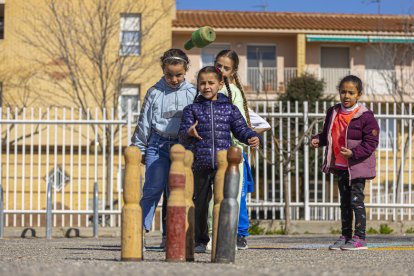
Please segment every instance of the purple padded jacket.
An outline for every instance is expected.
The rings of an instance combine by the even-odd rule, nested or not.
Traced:
[[[184,108],[179,133],[179,139],[180,143],[187,147],[192,149],[194,154],[193,170],[210,169],[217,169],[216,154],[218,150],[227,150],[231,145],[231,132],[240,141],[247,144],[247,140],[253,137],[259,137],[258,134],[249,128],[245,120],[236,106],[229,103],[228,98],[219,92],[217,101],[206,100],[203,96],[199,95],[194,103]],[[196,121],[198,122],[196,129],[198,133],[203,139],[199,140],[186,134],[188,130]]]
[[[350,177],[350,180],[360,178],[371,179],[376,177],[376,166],[375,151],[379,142],[379,127],[372,111],[362,105],[361,105],[357,113],[352,118],[346,130],[346,147],[352,150],[353,155],[348,161],[348,169]],[[322,169],[324,173],[335,172],[334,166],[335,162],[332,146],[332,128],[334,120],[342,104],[337,104],[327,110],[323,131],[312,138],[319,138],[319,146],[327,146],[325,150],[325,158]]]

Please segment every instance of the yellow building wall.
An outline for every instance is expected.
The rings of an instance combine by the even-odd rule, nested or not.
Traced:
[[[22,40],[39,41],[34,38],[50,33],[50,29],[45,31],[42,27],[31,24],[40,18],[45,22],[50,21],[51,28],[53,28],[52,18],[48,18],[47,4],[50,0],[6,0],[5,5],[5,32],[4,39],[0,41],[0,79],[4,84],[4,98],[9,97],[9,101],[15,106],[23,106],[23,100],[17,99],[17,96],[24,99],[28,106],[76,106],[75,101],[63,92],[70,82],[66,79],[54,83],[50,79],[51,74],[60,73],[64,74],[66,69],[60,68],[60,64],[34,47],[29,46]],[[137,68],[131,71],[125,83],[139,84],[141,99],[145,96],[145,91],[156,82],[162,74],[159,63],[159,58],[165,50],[171,47],[171,24],[175,7],[175,0],[143,0],[139,1],[127,0],[114,1],[114,14],[109,16],[118,22],[122,13],[136,13],[141,14],[141,55],[128,57],[130,63],[138,64]],[[108,50],[105,55],[113,60],[119,56],[120,34],[120,22],[108,43]],[[88,103],[87,107],[95,108],[93,90],[89,93],[83,96]],[[80,59],[79,64],[82,64],[84,74],[91,74],[92,67]],[[15,83],[22,83],[22,79],[28,82],[26,87],[16,87]],[[107,106],[111,106],[112,98],[102,100]],[[60,5],[71,5],[66,1],[55,1]],[[76,13],[77,1],[71,1]],[[111,83],[111,90],[117,90],[115,84]],[[88,0],[85,5],[92,5],[94,1]],[[16,99],[10,100],[11,94]],[[39,47],[46,47],[49,45],[39,45]],[[27,94],[30,87],[31,93]],[[110,69],[108,73],[114,73]],[[90,80],[94,82],[99,80]]]
[[[122,200],[121,187],[117,184],[121,179],[118,169],[119,164],[124,169],[124,159],[122,154],[120,160],[117,152],[111,157],[112,163],[105,165],[112,166],[113,170],[113,175],[108,179],[112,181],[112,189],[107,193],[107,180],[104,162],[107,162],[102,154],[98,154],[96,163],[94,154],[87,155],[85,152],[79,155],[76,150],[72,156],[68,152],[63,155],[60,150],[55,158],[52,147],[50,151],[49,156],[44,149],[41,154],[35,153],[31,159],[29,154],[23,155],[20,151],[16,155],[12,147],[8,156],[2,153],[1,168],[2,173],[1,180],[4,196],[4,210],[45,210],[47,199],[47,176],[53,171],[55,164],[64,169],[65,173],[70,177],[61,190],[56,190],[52,187],[52,209],[63,210],[92,210],[93,206],[93,195],[95,176],[95,168],[97,172],[98,193],[99,204],[98,209],[102,210],[104,205],[112,203],[115,211],[122,206],[123,198]],[[14,218],[18,219],[17,226],[29,226],[29,215],[23,215],[26,219],[22,219],[22,215],[9,215],[6,219],[10,225],[14,222]],[[34,215],[34,224],[37,225],[37,215]],[[65,220],[69,220],[72,216],[66,215]],[[55,215],[61,220],[64,218],[60,215]],[[44,214],[42,214],[42,225],[44,222]],[[112,195],[112,200],[107,197]],[[76,213],[72,217],[78,217]],[[67,227],[69,221],[65,221]],[[82,226],[86,222],[82,221]],[[86,217],[90,217],[89,213]],[[77,224],[77,220],[73,223]]]

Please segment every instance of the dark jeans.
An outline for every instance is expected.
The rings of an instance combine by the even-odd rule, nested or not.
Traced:
[[[211,199],[212,195],[212,185],[214,182],[214,178],[217,170],[208,170],[194,171],[194,194],[193,199],[195,207],[195,244],[201,243],[206,245],[209,241],[208,228],[207,220],[208,222],[208,213],[209,203]]]
[[[350,186],[349,179],[349,175],[348,171],[340,171],[338,174],[338,186],[340,194],[341,211],[342,225],[342,235],[348,238],[352,238],[352,224],[354,214],[355,216],[355,228],[354,235],[355,235],[362,239],[365,239],[366,233],[366,212],[364,202],[365,197],[363,192],[365,187],[365,179],[363,178],[353,179]]]
[[[168,198],[167,196],[168,192],[168,188],[166,187],[163,193],[163,198],[161,214],[162,216],[162,236],[165,237],[166,237],[167,233],[166,232],[167,212],[167,206]]]

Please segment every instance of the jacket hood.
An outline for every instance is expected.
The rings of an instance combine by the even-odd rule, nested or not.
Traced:
[[[357,118],[361,116],[363,113],[367,112],[371,112],[365,105],[358,103],[360,107],[358,111],[359,112],[356,112],[354,116],[353,117],[353,118]],[[334,106],[334,107],[337,112],[341,107],[341,103],[339,103]]]
[[[217,102],[224,103],[229,102],[229,100],[227,96],[221,93],[218,93],[217,96],[218,96],[217,98]],[[201,95],[198,95],[196,100],[194,101],[197,103],[209,102],[211,100],[208,100]]]
[[[193,85],[185,80],[179,84],[179,86],[175,88],[169,86],[165,79],[165,77],[161,77],[161,78],[154,86],[154,88],[160,91],[163,91],[167,93],[172,92],[174,92],[178,90],[184,90],[193,87]]]

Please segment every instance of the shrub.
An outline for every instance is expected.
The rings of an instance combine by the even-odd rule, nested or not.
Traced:
[[[407,229],[406,229],[405,233],[408,234],[413,234],[414,233],[414,229],[411,227]]]
[[[375,229],[371,227],[367,230],[367,232],[365,233],[370,234],[378,234],[379,232]]]
[[[259,226],[259,222],[258,222],[254,224],[249,227],[248,231],[250,235],[263,235],[265,233],[265,229]]]
[[[330,233],[333,234],[341,234],[342,233],[340,229],[336,229],[331,227],[330,229]]]
[[[264,234],[269,235],[284,235],[285,233],[285,231],[282,228],[278,229],[265,231],[267,232]]]
[[[379,232],[382,234],[391,234],[393,231],[392,227],[391,229],[387,224],[380,224],[380,227]]]
[[[285,93],[280,96],[279,100],[284,101],[298,101],[300,102],[307,101],[311,104],[319,100],[329,100],[333,97],[327,97],[324,93],[325,81],[317,79],[315,76],[308,73],[306,73],[301,76],[291,79],[287,86]]]

